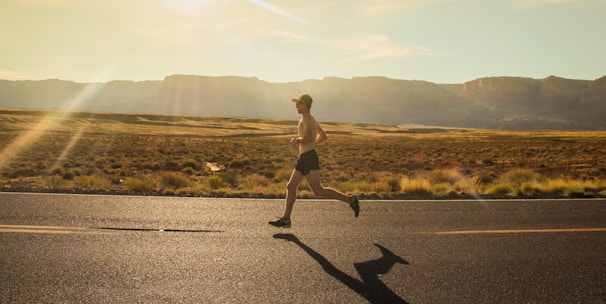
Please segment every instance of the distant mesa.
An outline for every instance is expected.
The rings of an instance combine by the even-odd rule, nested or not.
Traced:
[[[606,76],[593,80],[575,80],[551,76],[541,79],[518,77],[485,77],[459,84],[439,84],[425,81],[392,79],[384,77],[355,77],[351,79],[329,77],[319,80],[283,83],[270,83],[254,77],[214,77],[191,75],[173,75],[157,81],[113,81],[105,83],[82,83],[53,79],[37,81],[19,80],[0,80],[0,108],[60,109],[93,112],[182,115],[195,116],[295,119],[298,115],[289,100],[301,92],[309,92],[315,100],[312,111],[319,120],[326,121],[401,125],[408,124],[447,127],[516,130],[606,130]]]

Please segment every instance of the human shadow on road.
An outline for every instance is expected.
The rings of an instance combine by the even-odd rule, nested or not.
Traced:
[[[377,244],[375,244],[381,251],[383,256],[378,259],[360,263],[353,263],[362,280],[354,278],[335,267],[330,261],[298,239],[294,234],[274,234],[274,238],[290,241],[296,244],[321,265],[324,271],[363,297],[371,303],[407,303],[379,279],[378,275],[388,273],[396,263],[405,264],[409,263],[389,250]]]

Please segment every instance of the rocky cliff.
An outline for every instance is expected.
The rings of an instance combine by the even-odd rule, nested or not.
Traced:
[[[572,80],[552,76],[542,79],[515,77],[490,77],[477,79],[461,84],[439,84],[423,81],[389,79],[384,77],[356,77],[352,79],[329,77],[323,79],[286,83],[271,83],[252,77],[212,77],[188,75],[172,75],[161,81],[113,81],[105,83],[78,83],[60,80],[22,81],[0,80],[0,107],[11,108],[36,108],[127,113],[144,113],[198,116],[238,116],[260,118],[298,118],[290,98],[302,92],[309,92],[314,98],[313,112],[319,120],[396,124],[418,124],[438,126],[501,129],[513,129],[606,130],[606,76],[596,80]]]

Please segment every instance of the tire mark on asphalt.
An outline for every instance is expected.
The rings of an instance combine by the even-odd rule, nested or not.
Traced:
[[[225,232],[218,230],[203,230],[181,229],[165,229],[143,228],[130,228],[108,227],[80,227],[58,226],[45,226],[23,225],[0,225],[0,233],[24,233],[47,234],[116,234],[122,232],[172,232],[195,233],[214,233]]]

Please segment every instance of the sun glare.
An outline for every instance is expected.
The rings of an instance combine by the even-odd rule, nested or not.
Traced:
[[[65,160],[75,145],[80,139],[88,127],[88,123],[86,125],[80,128],[72,137],[69,142],[62,151],[60,155],[56,160],[55,163],[58,164],[62,161]]]
[[[65,114],[53,113],[46,116],[41,119],[36,126],[35,126],[28,131],[19,136],[12,142],[0,151],[0,170],[15,157],[19,155],[21,151],[34,142],[50,128],[57,125],[59,123],[65,118]]]
[[[92,82],[87,85],[79,94],[66,102],[62,108],[55,112],[52,112],[40,120],[35,126],[16,138],[15,140],[0,150],[0,171],[11,160],[16,157],[25,149],[43,135],[49,130],[59,125],[70,116],[71,111],[79,108],[81,104],[90,97],[96,94],[106,84],[97,82]],[[84,129],[82,129],[73,137],[71,141],[62,152],[61,157],[65,157],[80,138]],[[111,74],[112,68],[106,68],[95,77],[100,79]]]
[[[190,7],[195,6],[203,4],[210,2],[209,0],[168,0],[163,2],[167,6],[171,6]]]
[[[163,8],[167,8],[179,11],[187,12],[189,14],[198,14],[202,10],[219,6],[224,6],[229,4],[229,1],[225,0],[164,0],[161,5]]]
[[[290,19],[297,22],[304,23],[304,20],[297,16],[289,12],[272,5],[264,1],[258,0],[249,0],[247,1],[259,7],[271,12]]]

